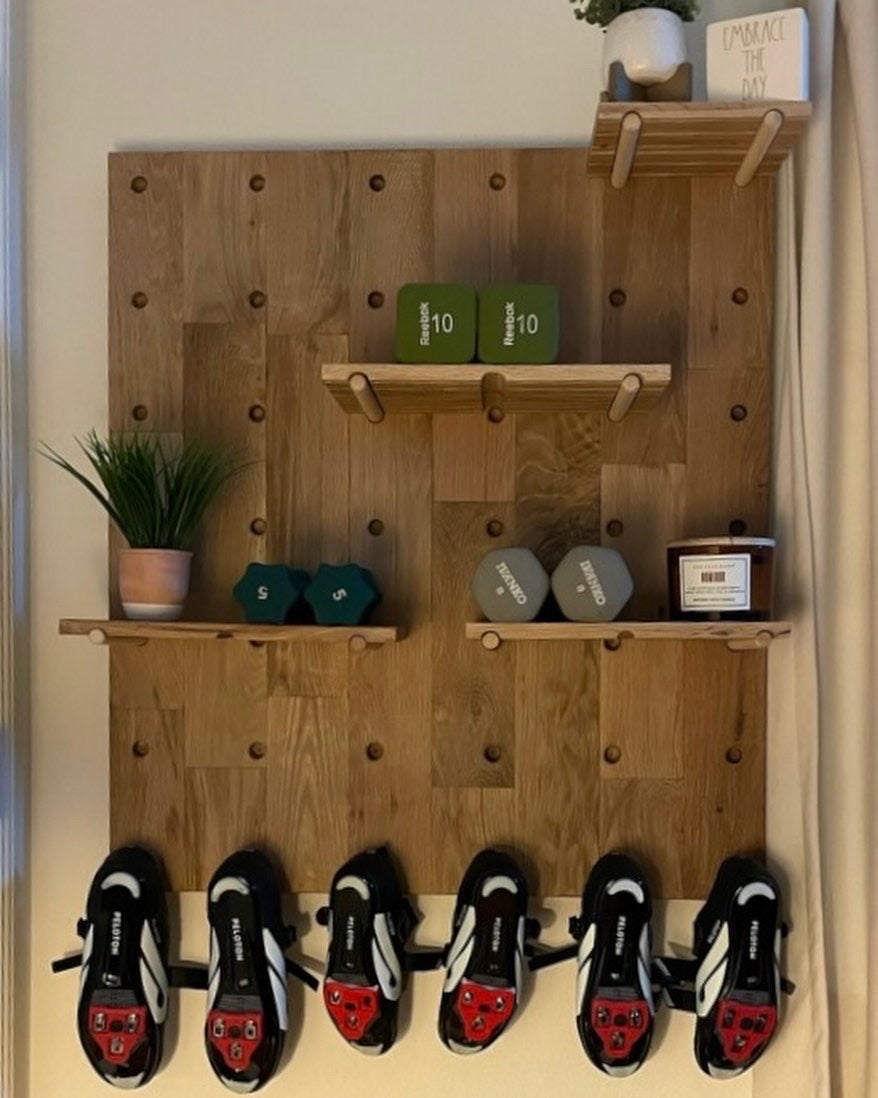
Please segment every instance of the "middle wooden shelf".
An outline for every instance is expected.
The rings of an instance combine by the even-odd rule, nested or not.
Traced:
[[[364,414],[371,422],[380,422],[386,414],[431,413],[484,413],[496,423],[507,414],[534,412],[574,412],[605,413],[613,422],[623,419],[630,410],[645,411],[654,407],[671,381],[670,363],[505,365],[479,363],[459,364],[342,363],[322,365],[322,381],[345,412]]]

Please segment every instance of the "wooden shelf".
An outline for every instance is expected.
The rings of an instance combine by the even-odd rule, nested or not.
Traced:
[[[218,640],[223,641],[348,643],[355,651],[371,646],[395,643],[405,635],[401,628],[394,626],[361,626],[273,625],[178,621],[174,622],[84,619],[60,619],[58,632],[63,635],[87,636],[93,643],[127,642],[144,643],[150,640]]]
[[[575,411],[607,414],[613,420],[620,420],[631,410],[644,411],[654,407],[672,377],[670,364],[548,364],[538,365],[349,363],[322,365],[322,382],[347,413],[363,412],[372,422],[380,422],[387,413],[455,413],[484,412],[495,422],[508,413]]]
[[[623,187],[629,178],[641,176],[732,176],[743,187],[755,176],[776,173],[804,131],[811,114],[811,103],[773,100],[753,102],[657,102],[653,103],[605,102],[599,103],[588,160],[588,173],[608,177],[615,187]]]
[[[602,640],[618,643],[629,640],[724,641],[732,650],[766,648],[773,640],[791,634],[791,625],[787,622],[660,622],[615,621],[607,623],[540,622],[510,623],[475,622],[466,624],[466,638],[479,641],[489,650],[497,649],[504,641],[552,641],[561,640],[594,641]]]

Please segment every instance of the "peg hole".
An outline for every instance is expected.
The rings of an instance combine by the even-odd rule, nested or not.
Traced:
[[[741,749],[735,746],[728,749],[725,754],[726,761],[730,764],[735,765],[739,764],[742,760],[743,754]]]
[[[742,287],[736,287],[733,291],[731,296],[732,302],[739,306],[747,304],[749,298],[749,294],[746,288]]]
[[[493,406],[488,409],[487,416],[490,422],[495,423],[499,423],[503,421],[505,417],[505,414],[502,408],[498,406]]]
[[[148,187],[148,181],[143,175],[135,175],[130,182],[130,187],[133,192],[140,194],[146,191]]]
[[[366,756],[371,761],[378,761],[383,757],[384,751],[383,744],[377,741],[371,741],[366,748]]]
[[[607,522],[605,529],[608,536],[616,538],[615,537],[620,537],[624,530],[624,525],[620,520],[614,519]]]
[[[610,291],[608,300],[611,306],[615,308],[623,306],[627,300],[626,292],[620,288],[616,288]]]
[[[745,534],[747,529],[747,525],[745,521],[741,519],[735,519],[729,522],[728,528],[730,536],[739,537]]]
[[[260,741],[253,741],[249,746],[248,751],[249,757],[255,760],[264,758],[267,752],[267,747],[265,743]]]
[[[370,520],[367,527],[369,534],[373,536],[380,536],[383,534],[385,527],[382,520],[375,518]]]
[[[621,640],[617,638],[608,638],[603,641],[604,648],[609,651],[617,651],[621,645]]]
[[[148,418],[148,408],[142,404],[137,404],[132,409],[131,415],[135,421],[142,422]]]
[[[734,404],[730,410],[730,418],[736,422],[742,422],[747,418],[748,410],[746,406],[741,404]]]
[[[386,185],[386,179],[382,174],[376,173],[371,176],[369,180],[369,187],[374,192],[380,192],[384,190]]]
[[[251,406],[248,411],[248,415],[251,421],[256,423],[260,423],[264,421],[266,416],[266,410],[264,405],[258,403]]]
[[[620,761],[622,753],[620,748],[616,745],[610,745],[605,748],[603,755],[604,759],[608,764],[613,765],[617,764]]]
[[[265,306],[267,299],[265,293],[259,290],[255,290],[249,294],[248,299],[250,306],[255,309],[260,309]]]
[[[254,174],[249,181],[249,186],[252,191],[256,192],[260,192],[264,190],[266,185],[266,181],[264,176],[260,174]]]
[[[494,764],[500,761],[502,756],[502,751],[500,746],[495,744],[490,744],[485,747],[483,754],[485,759],[490,763]]]
[[[384,305],[385,297],[381,291],[373,290],[368,295],[367,300],[370,307],[374,309],[379,309]]]
[[[142,291],[137,291],[132,296],[131,303],[135,309],[143,309],[148,303],[148,297],[146,293]]]
[[[254,518],[250,524],[250,529],[253,534],[259,536],[264,535],[267,529],[267,524],[265,518]]]
[[[504,532],[504,523],[498,519],[490,519],[486,525],[486,532],[489,537],[496,538],[501,536]]]
[[[144,740],[136,740],[133,745],[132,749],[134,756],[141,758],[147,756],[150,750],[150,746],[148,742]]]
[[[489,185],[492,190],[497,191],[503,190],[507,184],[507,179],[502,173],[496,172],[489,177]]]

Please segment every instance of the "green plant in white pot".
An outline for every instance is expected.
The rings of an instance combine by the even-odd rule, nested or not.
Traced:
[[[98,500],[127,541],[129,548],[119,552],[119,593],[125,615],[131,619],[179,620],[188,591],[193,539],[203,514],[224,483],[241,467],[234,455],[191,440],[172,451],[155,435],[136,432],[112,433],[104,440],[93,430],[77,441],[97,477],[95,482],[55,451],[44,445],[41,453],[76,479]]]
[[[673,77],[678,68],[687,58],[682,22],[692,21],[699,10],[698,0],[569,0],[574,6],[575,18],[605,28],[602,69],[605,86],[609,86],[610,66],[615,62],[621,63],[627,77],[632,83],[645,87],[664,83]]]

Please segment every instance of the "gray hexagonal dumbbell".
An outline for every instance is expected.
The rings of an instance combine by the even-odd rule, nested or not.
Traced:
[[[494,622],[524,622],[533,620],[538,613],[549,591],[549,576],[533,552],[529,549],[514,547],[490,551],[481,561],[474,575],[471,590],[486,618]]]
[[[563,615],[571,621],[588,622],[613,621],[619,614],[633,593],[633,582],[625,561],[617,550],[599,546],[577,546],[567,553],[553,572],[551,582],[552,589]]]

